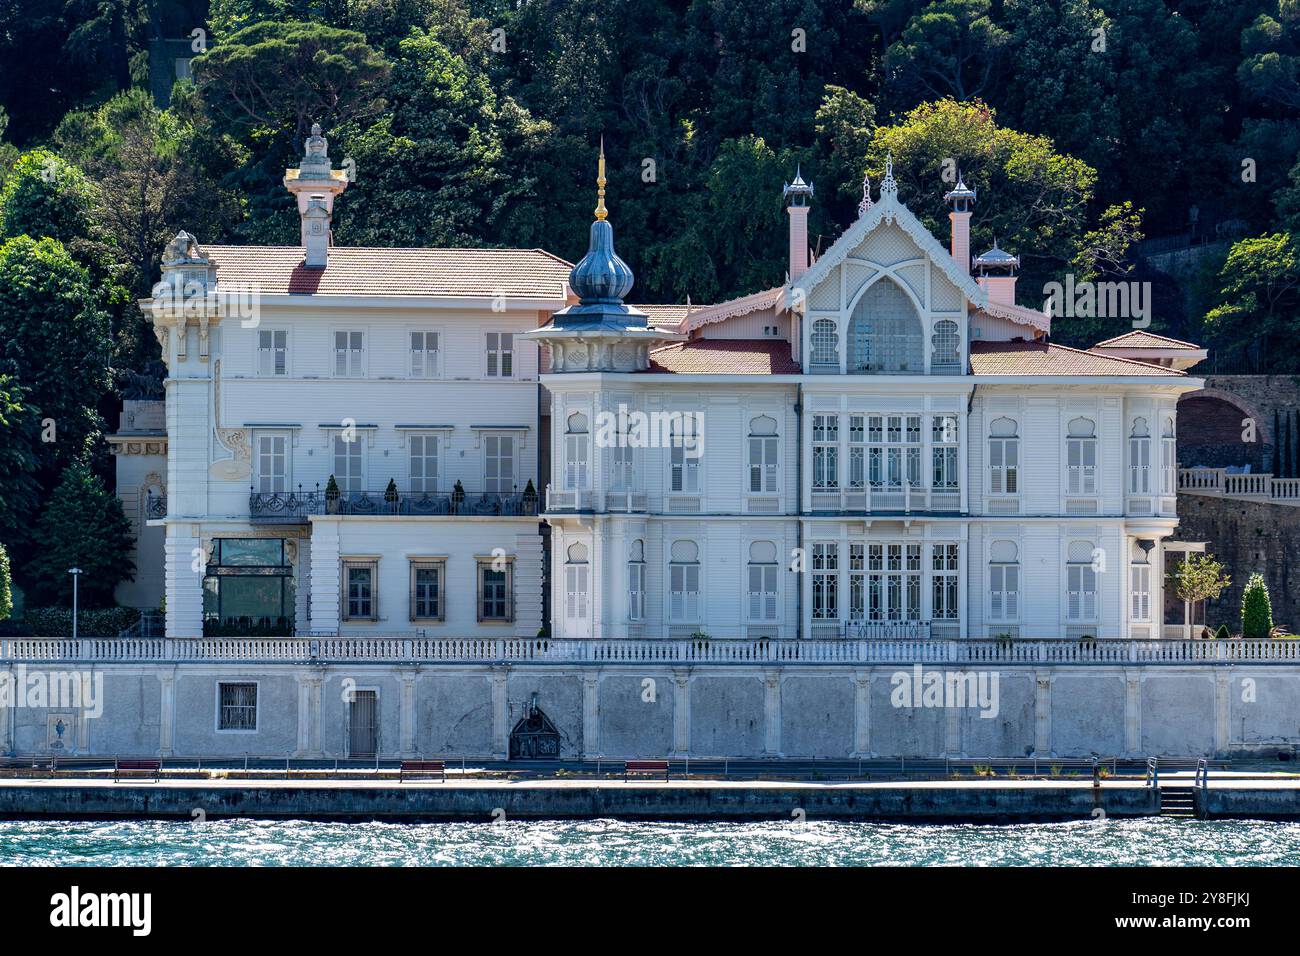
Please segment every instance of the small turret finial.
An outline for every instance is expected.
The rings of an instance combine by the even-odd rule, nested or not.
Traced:
[[[597,191],[598,202],[594,212],[597,220],[604,221],[607,217],[607,209],[605,205],[605,188],[607,180],[605,174],[605,156],[603,146],[603,134],[600,143],[600,151],[598,163]]]
[[[864,215],[872,208],[873,204],[870,194],[870,183],[869,174],[864,173],[862,189],[862,199],[859,204],[858,211],[860,216]]]

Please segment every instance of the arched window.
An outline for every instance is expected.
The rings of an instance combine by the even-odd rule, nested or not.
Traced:
[[[749,550],[748,577],[748,615],[750,621],[776,621],[778,614],[778,579],[777,546],[768,540],[751,543]]]
[[[990,603],[990,621],[1014,621],[1018,618],[1019,595],[1019,578],[1018,547],[1014,541],[994,541],[990,548],[989,579]]]
[[[990,494],[1016,494],[1018,490],[1018,474],[1019,442],[1016,421],[1002,416],[990,423],[989,452],[990,486]]]
[[[839,367],[838,346],[838,335],[835,322],[830,319],[823,318],[813,321],[810,338],[811,346],[811,366],[833,367],[837,372]]]
[[[750,420],[748,443],[748,489],[751,494],[777,492],[778,464],[778,450],[777,421],[770,416],[762,415]]]
[[[581,412],[569,415],[566,421],[565,452],[565,470],[564,489],[572,491],[588,489],[589,468],[589,428],[587,416]]]
[[[569,546],[566,552],[565,577],[565,609],[566,617],[572,620],[585,620],[588,616],[590,572],[587,547],[579,542]]]
[[[1094,621],[1097,615],[1097,562],[1095,545],[1090,541],[1071,541],[1067,553],[1067,619],[1071,621]]]
[[[669,574],[670,580],[670,619],[675,622],[698,622],[700,613],[700,566],[698,545],[690,541],[676,541],[671,545]]]
[[[644,540],[634,539],[629,550],[628,565],[628,616],[630,621],[640,621],[644,619],[645,597],[645,575]]]
[[[1146,418],[1139,417],[1134,419],[1129,438],[1129,493],[1134,494],[1149,494],[1151,490],[1151,441],[1149,428]]]
[[[917,312],[904,292],[893,281],[881,280],[872,285],[860,299],[854,309],[848,332],[849,359],[848,371],[852,373],[879,372],[898,372],[920,374],[924,369],[922,326]]]
[[[932,348],[931,371],[952,373],[959,370],[959,352],[960,340],[957,322],[944,318],[934,324],[932,336]]]
[[[1090,419],[1079,417],[1068,422],[1067,447],[1067,493],[1073,495],[1094,495],[1097,490],[1097,445],[1095,423]]]

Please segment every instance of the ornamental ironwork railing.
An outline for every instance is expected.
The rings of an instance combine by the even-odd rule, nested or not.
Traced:
[[[167,514],[167,498],[165,494],[157,494],[149,493],[146,499],[146,516],[150,519],[166,518]]]
[[[269,492],[251,491],[249,499],[250,521],[269,523],[304,522],[312,515],[399,516],[536,516],[538,512],[538,495],[527,491],[511,493],[472,491],[457,488],[445,493],[381,491],[342,491],[302,490],[301,485],[297,491]]]

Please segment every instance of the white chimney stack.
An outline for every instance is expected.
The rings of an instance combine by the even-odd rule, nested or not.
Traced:
[[[809,209],[807,202],[814,194],[814,187],[812,183],[805,183],[801,176],[801,169],[797,169],[795,180],[783,187],[783,198],[790,198],[790,204],[786,207],[789,217],[789,279],[792,283],[809,269],[808,216]]]
[[[327,264],[328,250],[331,243],[331,214],[326,205],[325,196],[318,194],[310,196],[306,209],[301,215],[301,241],[305,251],[304,265],[310,268],[325,268]]]
[[[321,133],[320,124],[313,124],[310,135],[305,142],[305,152],[299,168],[286,170],[284,185],[296,197],[300,220],[300,241],[305,253],[305,265],[314,268],[325,268],[331,239],[332,208],[335,197],[347,188],[349,180],[346,171],[332,169],[328,153],[328,141]]]

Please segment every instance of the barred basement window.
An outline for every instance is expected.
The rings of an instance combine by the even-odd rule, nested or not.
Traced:
[[[227,731],[257,731],[257,683],[218,683],[219,707],[218,730]]]
[[[429,560],[411,560],[410,565],[410,608],[409,617],[412,622],[426,622],[441,621],[445,619],[444,600],[445,562]]]

